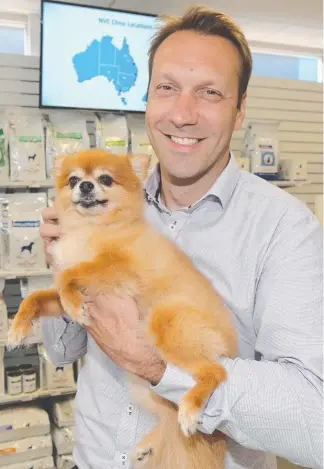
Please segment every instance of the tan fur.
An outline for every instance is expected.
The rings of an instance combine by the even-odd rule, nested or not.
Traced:
[[[162,358],[188,372],[194,377],[196,384],[184,397],[178,407],[151,393],[146,382],[139,380],[130,382],[145,398],[141,404],[159,415],[159,424],[134,450],[134,467],[148,467],[152,469],[223,469],[226,450],[225,437],[219,433],[209,436],[196,431],[200,415],[208,399],[217,386],[226,379],[226,372],[217,359],[222,355],[233,357],[237,354],[236,336],[229,313],[210,282],[196,269],[190,259],[170,241],[157,232],[144,218],[144,200],[141,180],[145,179],[150,161],[144,156],[126,156],[114,155],[102,150],[91,150],[57,160],[58,174],[56,181],[59,218],[63,235],[52,249],[56,273],[55,281],[58,294],[53,290],[36,292],[22,302],[9,335],[9,340],[12,345],[18,344],[30,330],[30,320],[41,315],[59,315],[62,307],[73,318],[83,324],[88,323],[87,311],[83,309],[84,294],[93,295],[99,292],[116,292],[134,296],[138,304],[141,318],[147,321],[147,334],[153,341]],[[72,191],[68,183],[70,173],[81,169],[85,180],[96,180],[101,170],[112,176],[114,183],[111,187],[98,187],[98,192],[107,204],[93,210],[82,209],[72,202]],[[50,300],[51,307],[47,309]]]

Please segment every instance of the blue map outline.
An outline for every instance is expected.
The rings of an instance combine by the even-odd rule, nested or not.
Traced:
[[[103,76],[112,82],[118,95],[121,99],[122,104],[126,106],[127,102],[126,98],[121,94],[129,92],[131,88],[135,86],[138,74],[138,68],[130,52],[126,37],[124,37],[121,49],[119,49],[112,43],[113,37],[107,35],[102,37],[100,41],[94,39],[91,43],[85,50],[74,55],[72,60],[79,84],[92,79],[98,76]],[[147,97],[147,92],[141,100],[146,103]]]

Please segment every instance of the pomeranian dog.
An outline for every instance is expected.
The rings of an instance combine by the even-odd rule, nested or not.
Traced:
[[[149,171],[150,159],[147,155],[114,155],[98,148],[55,159],[57,208],[62,235],[52,246],[55,288],[34,292],[23,300],[13,322],[8,338],[9,346],[17,346],[30,333],[32,320],[42,316],[57,316],[66,313],[81,324],[89,325],[89,316],[84,305],[85,299],[102,292],[130,295],[136,300],[140,314],[140,322],[162,359],[190,373],[196,384],[181,400],[178,407],[154,394],[146,381],[130,374],[130,385],[141,404],[158,416],[158,424],[135,448],[132,456],[135,467],[148,467],[152,469],[223,469],[225,465],[226,445],[225,436],[218,432],[210,436],[198,431],[199,418],[211,394],[226,378],[226,371],[219,361],[220,356],[234,357],[237,353],[237,340],[230,313],[210,282],[195,267],[189,257],[155,229],[145,219],[143,185]]]

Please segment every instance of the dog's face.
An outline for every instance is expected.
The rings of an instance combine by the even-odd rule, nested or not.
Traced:
[[[109,216],[114,217],[118,211],[119,216],[125,215],[129,216],[129,210],[136,214],[142,208],[143,190],[142,185],[147,176],[150,162],[150,157],[146,155],[116,155],[100,149],[92,149],[72,155],[56,157],[54,162],[56,177],[56,198],[60,214],[68,212],[71,217],[73,213],[84,216],[105,218],[105,222],[109,222]]]

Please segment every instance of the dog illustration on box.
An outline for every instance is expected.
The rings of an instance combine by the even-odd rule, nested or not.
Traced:
[[[32,241],[32,242],[26,245],[23,245],[21,248],[21,253],[25,252],[23,251],[27,251],[31,254],[32,254],[32,250],[34,245],[35,245],[35,242]]]

